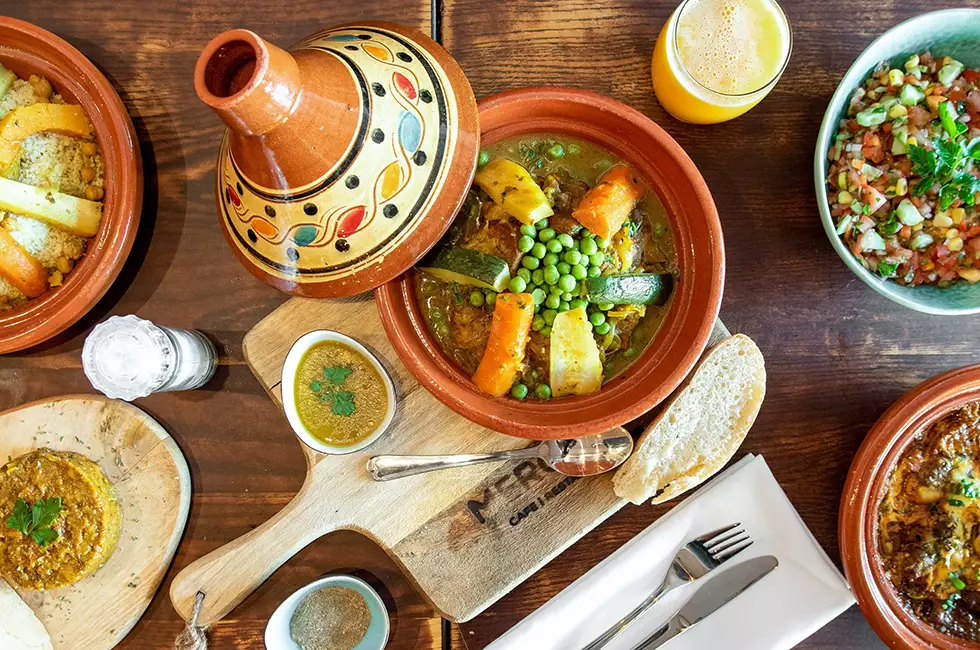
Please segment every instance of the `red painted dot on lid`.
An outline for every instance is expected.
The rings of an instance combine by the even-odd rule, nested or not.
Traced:
[[[337,237],[347,237],[356,232],[363,220],[366,213],[366,206],[357,206],[347,211],[341,218],[337,233]]]
[[[395,72],[393,75],[393,80],[395,85],[401,93],[409,99],[414,101],[417,96],[417,92],[413,84],[409,80],[409,79],[399,72]]]

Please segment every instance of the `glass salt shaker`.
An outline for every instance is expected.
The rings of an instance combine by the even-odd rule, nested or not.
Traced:
[[[157,392],[189,390],[199,388],[212,378],[217,366],[217,352],[213,343],[198,331],[164,327],[132,315],[112,317],[95,327],[83,344],[82,359],[84,372],[95,388],[109,397],[129,401]]]

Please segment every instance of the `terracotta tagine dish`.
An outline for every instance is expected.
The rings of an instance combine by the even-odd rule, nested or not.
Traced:
[[[862,611],[877,634],[891,648],[907,650],[930,648],[947,650],[977,648],[975,643],[943,633],[903,607],[895,587],[884,566],[880,542],[879,513],[893,472],[919,434],[964,406],[980,400],[980,365],[973,365],[944,373],[925,382],[902,397],[885,412],[868,433],[851,466],[841,500],[839,520],[839,541],[843,567]]]
[[[722,231],[717,211],[706,184],[691,159],[669,135],[647,117],[620,102],[587,91],[550,87],[521,89],[486,98],[480,102],[481,145],[485,148],[529,134],[553,134],[598,146],[631,166],[658,197],[673,235],[677,260],[677,277],[669,307],[658,332],[627,368],[605,381],[596,393],[541,400],[515,399],[508,395],[494,397],[478,389],[473,380],[441,350],[425,320],[414,286],[415,270],[377,289],[376,296],[383,325],[400,358],[417,379],[441,401],[470,420],[497,431],[532,439],[558,439],[594,434],[627,423],[660,403],[682,382],[704,350],[718,314],[723,290],[725,261]]]
[[[106,293],[120,272],[131,250],[139,224],[143,190],[140,152],[135,132],[126,107],[105,76],[81,53],[61,38],[43,29],[13,18],[0,17],[0,64],[24,81],[35,75],[50,81],[52,91],[61,96],[66,104],[79,105],[91,126],[91,140],[101,158],[104,171],[101,217],[93,236],[86,236],[84,251],[59,287],[53,285],[38,296],[0,313],[0,353],[8,353],[37,345],[62,332],[86,314]]]
[[[465,195],[475,171],[478,148],[478,125],[474,94],[458,65],[442,47],[419,32],[390,23],[370,22],[320,31],[286,51],[245,30],[231,30],[216,37],[204,48],[195,70],[196,93],[229,126],[219,151],[216,178],[216,197],[221,226],[231,248],[247,269],[262,281],[290,294],[322,298],[349,295],[369,290],[401,274],[439,240]]]

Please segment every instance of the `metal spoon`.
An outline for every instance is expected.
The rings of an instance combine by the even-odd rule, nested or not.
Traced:
[[[604,433],[575,439],[545,441],[530,448],[491,453],[436,456],[375,456],[368,461],[367,468],[375,480],[383,481],[415,475],[432,471],[481,463],[539,457],[551,468],[565,475],[582,477],[600,474],[619,466],[628,458],[633,449],[633,439],[624,429],[618,428]]]

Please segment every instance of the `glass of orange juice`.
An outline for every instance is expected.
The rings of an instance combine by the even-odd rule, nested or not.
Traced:
[[[666,110],[682,121],[701,124],[719,123],[742,115],[762,100],[773,88],[787,65],[792,47],[792,35],[788,20],[776,0],[684,0],[671,16],[658,37],[652,60],[653,86],[658,99]]]

